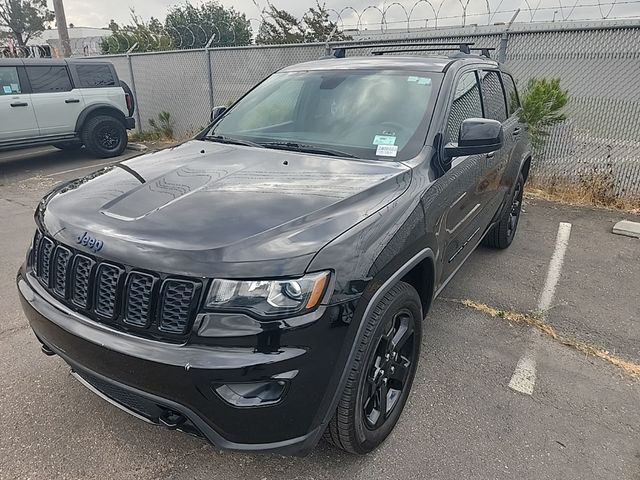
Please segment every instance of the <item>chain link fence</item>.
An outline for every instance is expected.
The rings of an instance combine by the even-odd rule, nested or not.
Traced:
[[[602,22],[557,22],[542,24],[514,24],[509,32],[504,25],[469,26],[433,31],[416,36],[406,32],[390,33],[366,40],[404,41],[475,42],[474,47],[491,47],[502,50],[496,53],[504,56],[506,66],[514,73],[522,94],[530,78],[560,78],[562,87],[569,91],[570,100],[566,108],[567,120],[554,128],[534,162],[532,172],[538,182],[577,183],[587,181],[595,175],[604,177],[619,196],[639,197],[640,191],[640,20],[621,20]],[[138,126],[149,129],[148,120],[165,111],[171,114],[178,136],[187,136],[208,124],[210,109],[216,105],[227,105],[236,100],[262,79],[282,67],[319,58],[325,53],[325,44],[296,44],[292,45],[233,47],[109,56],[120,76],[133,88],[137,101]],[[362,48],[350,53],[354,55],[368,55],[372,48]],[[367,47],[365,40],[358,44]]]

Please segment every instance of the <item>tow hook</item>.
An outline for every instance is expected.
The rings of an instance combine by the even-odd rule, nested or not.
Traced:
[[[57,354],[46,345],[45,344],[41,344],[41,349],[42,353],[48,356],[53,356]]]
[[[187,419],[182,415],[178,413],[174,412],[170,410],[166,410],[160,415],[159,420],[163,425],[172,430],[177,429],[185,423]]]

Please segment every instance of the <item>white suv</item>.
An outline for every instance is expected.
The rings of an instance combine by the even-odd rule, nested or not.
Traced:
[[[37,145],[52,145],[65,150],[79,149],[83,146],[93,154],[100,157],[110,157],[120,155],[127,145],[127,130],[136,127],[132,116],[135,108],[133,96],[128,86],[119,80],[113,65],[109,62],[85,60],[17,59],[0,59],[0,150]]]

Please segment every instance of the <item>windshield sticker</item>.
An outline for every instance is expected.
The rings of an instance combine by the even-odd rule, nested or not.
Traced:
[[[431,78],[425,77],[419,77],[417,81],[418,84],[421,85],[430,85],[431,83]]]
[[[409,76],[407,79],[408,82],[416,82],[418,81],[418,77],[416,76]]]
[[[4,93],[6,94],[10,94],[12,93],[11,86],[9,85],[4,85],[3,88]]]
[[[398,150],[398,146],[394,145],[379,145],[377,146],[376,155],[379,156],[392,157],[396,157],[397,155]]]
[[[382,135],[375,135],[373,142],[373,145],[394,145],[396,140],[396,136]]]

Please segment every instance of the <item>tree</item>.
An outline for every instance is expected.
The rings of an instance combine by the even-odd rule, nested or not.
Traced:
[[[111,20],[108,27],[112,32],[110,36],[102,39],[100,45],[102,54],[114,54],[125,53],[135,46],[135,51],[140,52],[166,50],[172,48],[172,39],[165,32],[162,24],[158,19],[151,17],[148,23],[136,15],[134,9],[131,9],[131,24],[121,27],[116,22]]]
[[[529,82],[521,103],[522,107],[521,120],[528,124],[533,144],[535,148],[541,148],[544,144],[544,140],[549,134],[549,129],[553,126],[565,120],[566,115],[560,111],[568,103],[568,90],[563,90],[560,86],[560,79],[538,79],[532,78]]]
[[[316,0],[316,6],[309,8],[302,18],[298,19],[293,15],[285,10],[279,9],[268,1],[268,7],[263,13],[263,21],[260,26],[258,35],[256,37],[256,44],[280,44],[310,42],[325,42],[329,40],[348,40],[352,38],[338,31],[336,23],[329,20],[329,14],[325,3],[320,4],[319,0]]]
[[[9,29],[8,36],[14,39],[19,47],[24,47],[31,38],[36,37],[46,28],[48,22],[54,21],[54,13],[48,9],[46,0],[0,0],[0,26]]]
[[[300,43],[304,42],[305,38],[305,30],[304,22],[298,19],[287,11],[279,9],[269,2],[267,11],[263,12],[263,21],[260,26],[258,34],[256,37],[256,43],[261,44],[277,44]],[[268,17],[268,20],[264,17]]]
[[[316,8],[310,7],[303,17],[303,20],[306,26],[305,37],[305,41],[310,42],[325,42],[329,40],[340,41],[351,40],[351,37],[340,32],[336,23],[329,20],[329,14],[325,3],[321,4],[316,0]]]
[[[186,49],[195,48],[204,48],[213,35],[214,39],[211,45],[216,46],[246,45],[251,43],[252,33],[250,23],[245,14],[237,12],[233,7],[227,9],[215,0],[211,0],[198,6],[193,5],[189,3],[171,8],[165,20],[164,28],[166,32],[173,40],[174,48]]]

